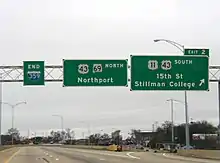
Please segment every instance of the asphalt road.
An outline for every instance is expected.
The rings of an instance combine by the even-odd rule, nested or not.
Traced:
[[[121,152],[99,151],[94,150],[74,149],[70,148],[52,147],[43,147],[32,146],[28,147],[15,148],[8,150],[0,152],[0,163],[186,163],[199,162],[204,163],[204,160],[190,159],[182,159],[176,156],[175,157],[161,154],[155,154],[151,152],[139,152],[135,153],[131,152]],[[208,163],[216,162],[208,160]]]

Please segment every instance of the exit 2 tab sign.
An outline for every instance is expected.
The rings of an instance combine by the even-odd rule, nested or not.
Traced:
[[[204,49],[206,48],[202,49],[184,49],[184,55],[204,55],[209,56],[209,49]]]

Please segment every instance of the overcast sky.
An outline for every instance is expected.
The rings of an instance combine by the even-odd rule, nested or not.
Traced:
[[[105,59],[127,59],[131,53],[160,54],[172,54],[181,55],[179,50],[165,43],[154,43],[153,40],[157,38],[163,38],[176,41],[188,47],[206,47],[211,49],[210,65],[220,65],[219,33],[220,25],[219,0],[120,0],[0,0],[0,45],[1,65],[22,65],[23,60],[44,60],[46,65],[62,65],[62,59],[92,59],[96,58]],[[137,128],[145,130],[152,130],[152,124],[156,121],[162,122],[170,119],[170,112],[169,105],[165,100],[172,98],[184,101],[184,93],[167,91],[145,92],[130,92],[128,88],[63,88],[61,83],[46,83],[45,87],[23,87],[23,83],[4,83],[3,101],[12,103],[27,101],[28,105],[21,105],[15,109],[15,126],[21,130],[23,135],[27,135],[28,128],[40,134],[44,130],[60,128],[60,120],[51,114],[60,114],[64,116],[65,126],[76,130],[77,137],[81,137],[83,131],[87,134],[88,123],[92,132],[98,132],[102,129],[106,132],[110,132],[114,129],[120,129],[126,134],[132,128]],[[210,83],[210,92],[188,92],[189,110],[189,116],[196,120],[205,119],[217,125],[218,121],[218,108],[217,83]],[[4,104],[3,109],[3,133],[11,126],[11,109]],[[175,104],[175,123],[184,123],[184,108],[182,104]]]

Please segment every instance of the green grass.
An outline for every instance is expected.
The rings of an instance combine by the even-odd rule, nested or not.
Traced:
[[[0,146],[0,151],[8,149],[12,147],[13,146]]]

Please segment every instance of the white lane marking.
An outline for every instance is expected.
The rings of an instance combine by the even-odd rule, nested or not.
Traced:
[[[125,154],[127,155],[127,156],[131,158],[137,159],[141,159],[138,157],[136,157],[130,154],[133,154],[135,152],[129,152]]]
[[[46,158],[42,158],[42,159],[44,162],[45,163],[49,163],[49,162]]]
[[[75,152],[73,151],[84,153],[89,153],[93,154],[102,155],[113,156],[118,157],[129,158],[125,155],[119,155],[111,153],[107,153],[106,151],[106,153],[102,152],[103,153],[99,152],[99,153],[91,151],[79,150],[77,150],[73,149],[75,150],[69,149],[65,149],[68,150],[70,152]]]
[[[104,158],[100,158],[99,160],[104,161],[105,159]]]
[[[57,161],[60,159],[58,158],[54,159]]]

